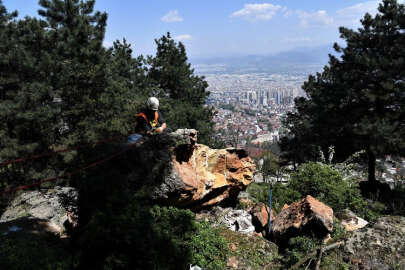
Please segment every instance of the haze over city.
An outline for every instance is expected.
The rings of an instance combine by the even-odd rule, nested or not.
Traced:
[[[360,25],[359,20],[367,12],[375,14],[379,1],[344,0],[336,1],[330,1],[308,0],[304,1],[294,0],[253,1],[235,0],[215,1],[211,0],[201,1],[174,0],[168,1],[163,0],[151,1],[140,0],[136,1],[125,0],[118,1],[98,0],[94,9],[108,12],[108,23],[105,41],[105,46],[111,46],[114,40],[125,38],[133,45],[134,54],[153,54],[155,50],[154,39],[161,37],[165,32],[170,32],[175,39],[184,42],[189,58],[222,57],[237,56],[253,54],[258,55],[268,55],[300,47],[312,48],[327,44],[331,49],[331,44],[339,40],[338,26],[356,28]],[[37,0],[3,0],[10,11],[18,9],[20,17],[28,16],[37,16],[37,11],[39,7]]]

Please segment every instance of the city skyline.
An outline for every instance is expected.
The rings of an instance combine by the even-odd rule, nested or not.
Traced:
[[[205,57],[232,56],[252,54],[270,54],[301,47],[314,47],[339,41],[338,26],[344,26],[351,28],[356,28],[360,25],[359,20],[368,12],[375,15],[379,1],[344,0],[340,1],[290,0],[256,1],[233,0],[215,1],[210,0],[200,1],[175,0],[169,1],[150,1],[140,0],[136,1],[122,0],[118,6],[116,2],[104,0],[97,0],[95,10],[107,12],[109,16],[105,41],[105,46],[111,46],[114,40],[125,38],[133,45],[134,55],[145,54],[153,54],[155,50],[154,40],[169,31],[175,40],[184,42],[189,57]],[[3,2],[9,11],[18,10],[20,17],[29,16],[38,16],[36,11],[40,8],[37,0],[4,0]]]

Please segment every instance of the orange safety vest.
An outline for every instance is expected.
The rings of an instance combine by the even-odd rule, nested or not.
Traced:
[[[146,115],[142,112],[141,112],[137,114],[136,113],[136,117],[142,117],[146,122],[150,124],[152,128],[156,127],[158,124],[159,113],[156,111],[155,110],[155,115],[154,120],[150,121],[149,120]]]

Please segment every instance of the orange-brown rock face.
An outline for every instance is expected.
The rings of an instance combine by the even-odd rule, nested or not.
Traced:
[[[309,195],[299,202],[295,202],[285,208],[277,215],[273,223],[272,229],[272,233],[275,239],[280,240],[296,236],[299,234],[309,232],[313,233],[320,238],[325,236],[333,230],[333,209]]]
[[[172,157],[173,168],[179,178],[184,184],[183,190],[178,190],[180,204],[196,204],[200,207],[210,206],[218,203],[232,196],[236,197],[240,190],[244,190],[249,183],[253,180],[253,173],[255,170],[255,165],[253,161],[247,154],[247,152],[241,149],[212,149],[207,146],[200,144],[195,144],[191,150],[189,155],[183,155],[175,151]]]
[[[269,212],[270,210],[268,206],[263,203],[259,203],[255,205],[250,212],[252,214],[253,222],[257,223],[257,226],[260,226],[262,229],[266,227],[268,223]],[[273,222],[275,218],[273,209],[272,208],[270,217],[272,222]]]

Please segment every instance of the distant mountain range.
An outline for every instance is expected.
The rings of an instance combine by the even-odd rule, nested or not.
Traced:
[[[336,55],[332,44],[322,46],[309,48],[296,48],[292,50],[282,52],[272,55],[251,55],[231,57],[199,58],[192,58],[190,61],[195,69],[196,72],[202,74],[218,74],[229,73],[233,74],[256,73],[277,73],[300,74],[307,74],[316,72],[322,70],[323,66],[327,64],[329,59],[327,55],[331,53]]]

